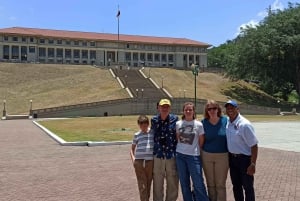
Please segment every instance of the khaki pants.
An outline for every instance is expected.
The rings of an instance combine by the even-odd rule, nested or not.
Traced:
[[[201,152],[202,162],[203,168],[207,184],[208,192],[209,197],[211,201],[226,201],[226,181],[228,173],[229,165],[228,153],[210,153],[203,151]]]
[[[149,201],[150,196],[152,179],[153,167],[153,160],[144,160],[136,159],[134,162],[134,166],[137,180],[140,196],[140,200],[143,201]]]
[[[164,201],[164,180],[166,177],[166,194],[165,201],[176,201],[178,196],[178,191],[179,181],[176,167],[176,163],[175,158],[167,159],[162,159],[154,157],[153,179],[153,201]]]

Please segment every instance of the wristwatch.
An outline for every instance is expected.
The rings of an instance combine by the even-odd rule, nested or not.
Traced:
[[[251,162],[251,166],[255,166],[254,167],[257,165],[253,162]]]

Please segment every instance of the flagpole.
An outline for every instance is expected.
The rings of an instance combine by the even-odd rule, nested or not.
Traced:
[[[119,4],[118,6],[118,11],[117,15],[118,21],[118,40],[117,55],[117,64],[119,68],[119,21],[120,15]]]

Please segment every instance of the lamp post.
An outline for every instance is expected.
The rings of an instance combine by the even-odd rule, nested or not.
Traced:
[[[139,89],[136,89],[136,96],[138,99],[138,93]]]
[[[4,98],[3,103],[3,118],[6,118],[6,100]]]
[[[164,88],[164,84],[163,86],[164,82],[163,84],[164,78],[164,76],[161,76],[161,88]]]
[[[148,78],[150,78],[151,67],[150,69],[149,67]]]
[[[142,87],[141,92],[141,96],[143,99],[143,94],[144,90]]]
[[[32,116],[32,100],[30,100],[30,105],[29,116]]]
[[[199,66],[194,64],[191,65],[192,72],[194,76],[194,104],[196,110],[197,91],[196,84],[196,83],[199,70]]]
[[[185,89],[183,90],[184,98],[186,97],[185,92],[186,94],[186,90]]]

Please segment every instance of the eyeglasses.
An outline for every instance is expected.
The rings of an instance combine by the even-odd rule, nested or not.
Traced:
[[[211,108],[207,108],[208,111],[215,110],[217,110],[217,107],[213,107]]]

